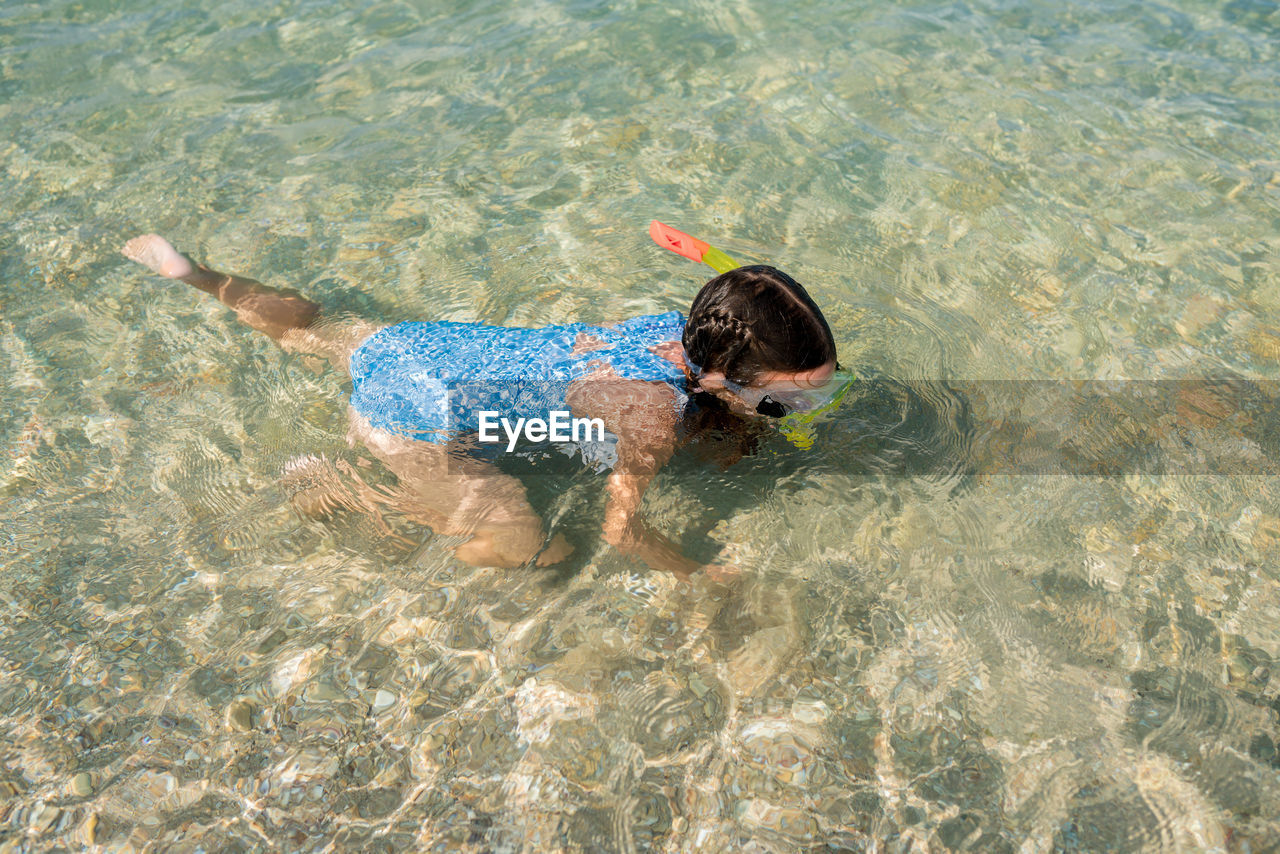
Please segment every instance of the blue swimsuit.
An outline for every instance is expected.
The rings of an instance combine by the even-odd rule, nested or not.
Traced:
[[[666,382],[675,390],[677,407],[685,404],[683,371],[669,361],[648,351],[655,344],[680,340],[685,320],[678,311],[638,317],[607,327],[578,323],[538,328],[519,328],[455,322],[402,323],[376,332],[353,353],[349,364],[354,385],[350,404],[374,426],[413,438],[441,444],[458,435],[478,431],[479,411],[498,411],[498,418],[547,418],[548,411],[569,409],[564,398],[570,383],[608,364],[619,377]],[[579,333],[603,342],[600,348],[576,354],[572,352]]]

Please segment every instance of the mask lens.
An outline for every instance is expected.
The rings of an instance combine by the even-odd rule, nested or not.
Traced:
[[[843,372],[838,372],[821,387],[768,392],[770,397],[791,412],[798,411],[810,411],[819,409],[831,402],[835,395],[847,384],[850,376]]]

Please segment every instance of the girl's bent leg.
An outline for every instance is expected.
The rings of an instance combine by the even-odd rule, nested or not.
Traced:
[[[550,565],[568,556],[572,549],[560,534],[546,542],[541,518],[529,504],[522,483],[488,463],[451,452],[448,446],[398,436],[374,427],[352,409],[350,413],[350,438],[361,442],[394,473],[401,484],[392,506],[400,513],[442,535],[468,538],[454,549],[455,556],[463,562],[478,566],[519,567],[536,560],[538,566]]]
[[[528,503],[522,483],[481,461],[449,457],[445,446],[399,437],[375,428],[353,412],[351,438],[360,440],[396,474],[401,487],[391,505],[404,515],[442,534],[468,538],[454,549],[459,560],[479,566],[519,567],[536,559],[538,565],[549,565],[567,556],[571,549],[559,534],[545,545],[541,519]],[[197,264],[157,234],[147,234],[128,241],[122,253],[164,277],[182,281],[212,295],[236,312],[241,321],[276,340],[285,350],[325,355],[339,370],[348,371],[350,355],[382,326],[358,320],[320,320],[319,306],[292,290],[271,288],[251,279],[217,272]],[[329,507],[320,495],[316,509],[323,512]]]

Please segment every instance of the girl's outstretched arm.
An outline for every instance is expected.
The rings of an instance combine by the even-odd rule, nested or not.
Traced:
[[[671,540],[655,531],[643,520],[640,510],[645,491],[663,465],[670,459],[675,447],[676,414],[674,392],[663,383],[621,379],[611,376],[587,378],[571,387],[567,399],[576,416],[601,418],[609,430],[618,437],[618,459],[607,483],[608,499],[603,526],[604,539],[624,553],[635,555],[654,568],[687,577],[703,566],[685,556]],[[717,575],[725,575],[725,568],[716,567]]]
[[[645,491],[664,459],[654,452],[655,448],[624,448],[625,440],[620,437],[618,464],[608,478],[607,487],[609,497],[603,527],[603,535],[606,541],[622,552],[635,555],[654,568],[687,577],[700,568],[699,564],[684,556],[672,541],[652,529],[641,517],[640,508]]]

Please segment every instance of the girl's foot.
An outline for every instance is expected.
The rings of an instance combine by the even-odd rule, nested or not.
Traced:
[[[191,260],[176,250],[167,240],[156,234],[146,234],[129,240],[121,250],[126,257],[146,266],[154,272],[167,278],[176,279],[191,275],[195,269]]]
[[[560,562],[565,559],[574,551],[574,547],[566,540],[563,534],[557,533],[552,538],[546,547],[538,557],[535,564],[540,567],[550,566]]]
[[[291,460],[285,464],[280,481],[294,507],[302,516],[313,519],[329,518],[339,508],[353,509],[356,505],[342,483],[338,471],[325,457],[308,454]]]

